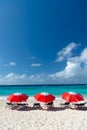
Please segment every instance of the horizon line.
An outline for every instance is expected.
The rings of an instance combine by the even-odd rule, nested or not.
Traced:
[[[45,86],[43,85],[48,86],[53,86],[53,85],[57,86],[62,85],[60,86],[67,85],[87,85],[86,83],[82,84],[83,83],[79,84],[81,83],[77,84],[73,84],[69,83],[71,84],[1,84],[0,86],[22,86],[20,85],[27,86]]]

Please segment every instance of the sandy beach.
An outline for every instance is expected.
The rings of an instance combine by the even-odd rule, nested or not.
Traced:
[[[87,108],[85,109],[77,110],[73,110],[69,108],[65,109],[61,109],[58,105],[59,100],[56,100],[54,103],[55,110],[48,110],[50,111],[44,110],[32,110],[34,109],[20,110],[22,111],[7,109],[6,106],[6,100],[0,100],[0,130],[87,130]],[[33,99],[29,99],[28,104],[30,107],[31,109],[32,107],[32,106],[35,101]]]

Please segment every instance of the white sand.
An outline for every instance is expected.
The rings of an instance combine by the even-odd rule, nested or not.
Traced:
[[[11,110],[6,108],[6,101],[4,100],[0,100],[0,130],[87,130],[87,109],[85,110],[73,110],[68,108],[68,109],[61,110],[60,107],[58,110],[58,100],[56,100],[54,104],[57,108],[56,111],[37,110],[31,110],[23,111]],[[30,100],[29,100],[28,104],[30,105],[28,106],[32,106],[32,105],[34,101]]]

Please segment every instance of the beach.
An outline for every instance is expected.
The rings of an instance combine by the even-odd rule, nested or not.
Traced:
[[[0,100],[0,130],[87,130],[87,109],[75,110],[69,108],[65,109],[61,109],[58,104],[60,99],[56,99],[54,102],[54,107],[58,109],[48,110],[36,110],[30,109],[24,110],[14,110],[8,109],[6,106],[6,102],[8,102],[4,99],[2,100]],[[32,108],[32,106],[35,101],[33,98],[30,98],[28,101],[28,105],[31,109]]]

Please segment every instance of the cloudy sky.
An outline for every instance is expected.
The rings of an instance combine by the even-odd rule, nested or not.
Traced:
[[[86,0],[61,0],[6,0],[1,0],[0,3],[0,84],[45,84],[45,83],[49,84],[54,83],[64,84],[71,83],[69,84],[76,83],[87,83],[87,26],[87,10],[86,6],[87,4]]]

